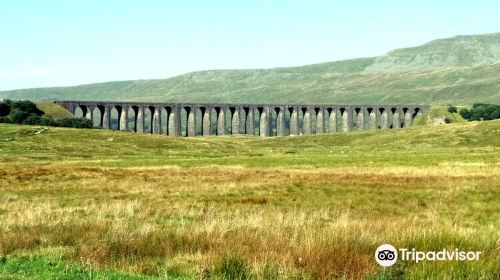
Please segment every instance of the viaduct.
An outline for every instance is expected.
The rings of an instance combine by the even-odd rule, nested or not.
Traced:
[[[357,105],[271,104],[214,104],[123,102],[84,101],[55,101],[60,105],[74,114],[93,120],[95,126],[105,129],[130,130],[140,133],[148,133],[176,136],[243,134],[266,136],[285,136],[304,135],[363,130],[392,129],[411,126],[414,118],[426,110],[429,106],[413,105]]]

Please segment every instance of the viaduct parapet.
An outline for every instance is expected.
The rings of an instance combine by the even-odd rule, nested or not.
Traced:
[[[57,101],[56,103],[62,106],[74,114],[92,120],[95,126],[104,129],[128,130],[140,133],[161,134],[175,136],[220,135],[233,134],[244,134],[266,136],[286,136],[319,134],[326,133],[384,129],[393,129],[411,126],[415,117],[423,113],[429,107],[424,105],[354,105],[274,104],[212,104],[125,102],[79,101]]]

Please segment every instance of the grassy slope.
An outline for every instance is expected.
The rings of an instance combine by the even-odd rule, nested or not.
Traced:
[[[340,103],[368,103],[387,104],[391,103],[470,104],[477,102],[500,103],[500,85],[499,81],[500,65],[500,33],[487,35],[463,36],[434,41],[420,47],[397,50],[380,57],[326,63],[297,67],[260,70],[228,70],[196,72],[164,80],[148,80],[113,82],[72,87],[32,89],[0,92],[0,98],[43,100],[131,100],[142,101],[210,102],[237,102]]]
[[[443,124],[436,121],[440,120],[446,117],[450,120],[451,123],[462,123],[468,121],[462,117],[459,113],[452,113],[448,112],[449,106],[436,106],[431,108],[431,109],[415,119],[413,125],[419,126],[434,125]],[[458,111],[459,110],[464,107],[458,107]]]
[[[74,118],[75,116],[70,112],[65,109],[59,105],[51,102],[39,102],[37,103],[36,104],[37,108],[43,111],[47,117],[57,120],[68,118]]]
[[[195,278],[201,275],[215,276],[227,266],[221,265],[221,257],[236,254],[241,263],[240,270],[264,278],[347,276],[351,278],[369,277],[448,278],[495,279],[498,275],[500,212],[500,121],[455,124],[443,127],[414,127],[402,130],[281,138],[221,137],[174,138],[109,131],[51,128],[38,135],[39,127],[0,125],[0,225],[0,255],[7,255],[9,260],[23,263],[22,256],[28,255],[77,263],[86,266],[159,276],[166,273]],[[444,247],[483,251],[484,258],[479,262],[467,263],[452,262],[399,265],[384,271],[373,262],[373,250],[383,242],[422,249],[440,250]]]

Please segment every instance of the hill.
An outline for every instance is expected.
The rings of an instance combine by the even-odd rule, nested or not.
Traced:
[[[481,35],[461,36],[433,41],[419,47],[399,49],[380,57],[364,58],[296,67],[250,70],[216,70],[195,72],[167,79],[153,80],[120,81],[76,86],[17,90],[0,92],[0,98],[42,100],[102,100],[145,101],[198,102],[299,103],[344,103],[348,104],[373,103],[379,104],[400,103],[441,104],[470,104],[475,102],[500,103],[500,33]]]

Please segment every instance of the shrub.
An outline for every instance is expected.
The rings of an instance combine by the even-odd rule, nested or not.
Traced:
[[[25,100],[27,101],[21,101],[11,102],[10,105],[12,111],[17,110],[28,113],[29,114],[33,114],[38,116],[42,116],[44,113],[43,111],[39,110],[33,102],[29,101]]]
[[[500,117],[500,105],[498,109],[497,107],[492,113],[491,111],[490,118],[492,120],[499,119]]]
[[[464,108],[460,110],[459,113],[463,118],[469,120],[471,117],[471,113],[468,109]]]
[[[41,124],[41,119],[42,117],[35,115],[30,115],[21,123],[29,125],[37,125]]]
[[[93,123],[92,121],[85,118],[66,118],[68,119],[63,119],[58,121],[58,126],[64,127],[81,128],[91,128],[93,127]]]
[[[28,118],[29,114],[28,112],[22,111],[18,109],[15,109],[10,112],[9,116],[12,122],[12,123],[21,124]]]
[[[58,126],[58,125],[57,121],[54,120],[50,118],[42,116],[40,121],[40,125],[54,126]]]
[[[11,110],[9,104],[5,102],[0,102],[0,117],[3,117],[8,116]]]
[[[448,107],[448,112],[451,113],[457,113],[457,107],[453,106],[449,106],[451,107]]]
[[[45,113],[38,109],[34,103],[30,101],[12,101],[8,100],[4,102],[9,108],[9,114],[10,119],[13,123],[20,124],[24,123],[31,116],[41,116]],[[31,119],[29,124],[36,124],[36,119]]]
[[[1,118],[0,116],[0,123],[12,123],[11,119],[10,118],[6,116],[2,116]]]
[[[466,108],[460,111],[462,116],[466,119],[473,120],[471,121],[484,120],[492,120],[499,119],[500,117],[500,105],[475,103],[472,109],[465,112]]]

